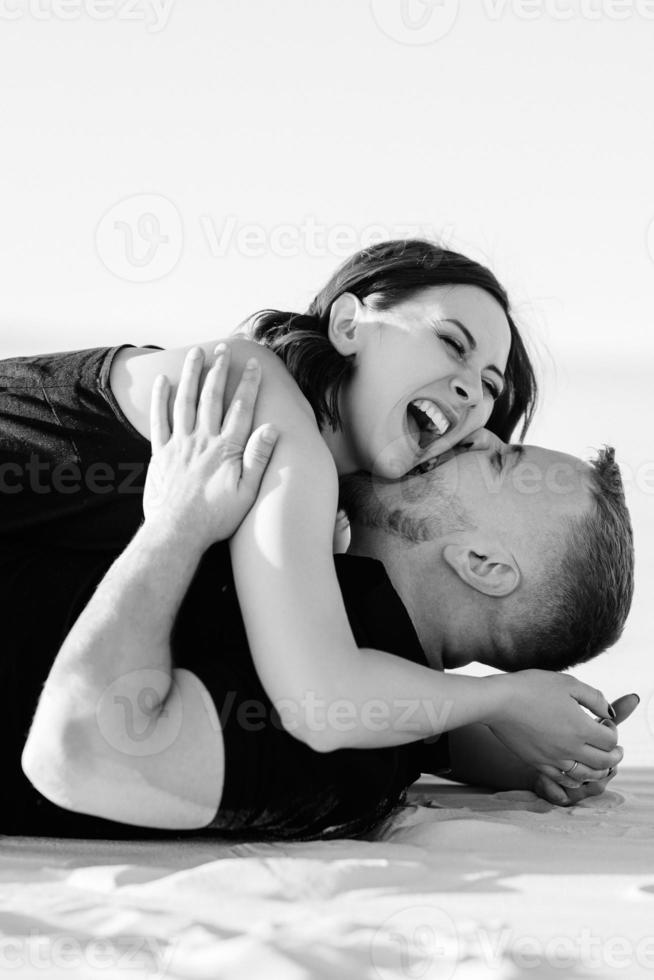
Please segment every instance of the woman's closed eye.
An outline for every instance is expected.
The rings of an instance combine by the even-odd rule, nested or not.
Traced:
[[[447,335],[440,335],[442,341],[455,350],[457,354],[460,358],[464,357],[466,353],[466,349],[459,341],[454,338]]]
[[[489,392],[493,400],[497,400],[500,396],[500,390],[493,382],[483,379],[482,383],[486,388]]]
[[[458,358],[462,359],[467,353],[466,348],[456,339],[447,335],[440,335],[442,341],[446,343],[451,348],[456,351]],[[500,397],[500,391],[496,384],[486,379],[482,379],[482,383],[493,399],[496,400]]]

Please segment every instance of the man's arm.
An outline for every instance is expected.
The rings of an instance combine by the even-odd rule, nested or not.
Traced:
[[[144,525],[107,573],[62,646],[44,686],[22,756],[23,771],[39,791],[57,805],[80,812],[145,826],[185,829],[206,825],[216,813],[222,780],[220,729],[214,704],[202,682],[190,671],[172,667],[169,640],[174,618],[202,554],[172,530],[163,534],[160,528]]]
[[[213,818],[220,800],[224,763],[218,714],[206,688],[192,672],[172,667],[170,637],[176,615],[206,546],[231,535],[251,505],[274,445],[259,432],[249,438],[259,375],[244,375],[235,398],[235,408],[222,423],[222,398],[227,364],[218,363],[207,378],[197,410],[197,359],[189,364],[175,400],[174,433],[170,434],[164,386],[159,385],[153,396],[153,459],[148,470],[144,498],[145,523],[105,576],[63,644],[46,680],[22,756],[23,770],[38,790],[53,802],[68,809],[143,826],[188,829],[204,826]]]

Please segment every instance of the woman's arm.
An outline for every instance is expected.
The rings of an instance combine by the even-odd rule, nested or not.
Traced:
[[[534,764],[576,758],[597,761],[597,747],[591,753],[585,741],[594,732],[575,700],[603,713],[607,705],[601,694],[574,680],[533,671],[523,678],[446,676],[397,656],[373,649],[358,649],[348,621],[332,558],[333,534],[338,495],[336,468],[309,405],[277,355],[244,339],[229,340],[232,361],[237,367],[255,351],[262,364],[263,376],[254,422],[278,421],[283,428],[256,502],[231,542],[233,569],[253,660],[263,685],[288,731],[319,751],[399,745],[474,722],[499,723],[506,718],[515,723],[502,734]],[[186,351],[161,351],[136,358],[130,367],[133,390],[138,393],[151,384],[156,371],[165,371],[174,386]],[[604,739],[601,749],[613,748]]]
[[[144,498],[145,521],[128,547],[113,564],[64,642],[45,683],[22,756],[23,770],[39,791],[56,804],[80,812],[144,826],[186,829],[204,826],[213,818],[219,803],[224,770],[220,726],[215,707],[205,686],[192,672],[172,666],[170,636],[177,612],[204,551],[211,543],[231,535],[252,502],[274,445],[257,434],[248,441],[259,374],[244,377],[221,432],[225,364],[206,379],[196,417],[197,359],[180,384],[175,405],[174,433],[170,438],[165,393],[160,387],[153,398],[153,458],[148,470]]]
[[[565,777],[558,783],[528,765],[501,743],[485,725],[475,724],[455,730],[449,734],[450,771],[446,778],[460,782],[500,790],[530,790],[553,804],[565,806],[602,793],[615,774],[616,767],[598,772],[596,778],[580,781],[569,776]],[[626,695],[613,702],[612,706],[616,714],[615,723],[606,720],[601,723],[617,734],[617,726],[629,717],[638,705],[637,695]]]
[[[609,706],[601,693],[571,677],[543,671],[527,671],[514,675],[480,678],[442,674],[389,653],[356,646],[347,618],[331,554],[338,493],[336,468],[312,420],[302,413],[287,430],[286,422],[293,414],[293,400],[264,384],[259,408],[267,418],[284,420],[284,428],[257,500],[230,543],[234,575],[253,659],[262,683],[289,732],[320,751],[399,745],[475,722],[491,723],[497,736],[532,765],[553,767],[572,757],[595,769],[612,764],[615,741],[607,730],[599,731],[578,704],[605,716]]]

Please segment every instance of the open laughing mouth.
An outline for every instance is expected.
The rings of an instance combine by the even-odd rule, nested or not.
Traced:
[[[435,441],[443,437],[453,426],[454,420],[447,417],[435,402],[430,399],[420,398],[411,401],[407,408],[407,419],[409,432],[420,450],[426,449]]]

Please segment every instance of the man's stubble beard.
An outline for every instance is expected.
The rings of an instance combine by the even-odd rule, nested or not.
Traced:
[[[434,539],[447,533],[468,528],[472,525],[465,511],[448,490],[440,474],[433,469],[428,472],[405,477],[397,481],[382,480],[366,472],[359,472],[340,477],[339,504],[347,513],[351,523],[396,535],[409,544],[416,544]]]

